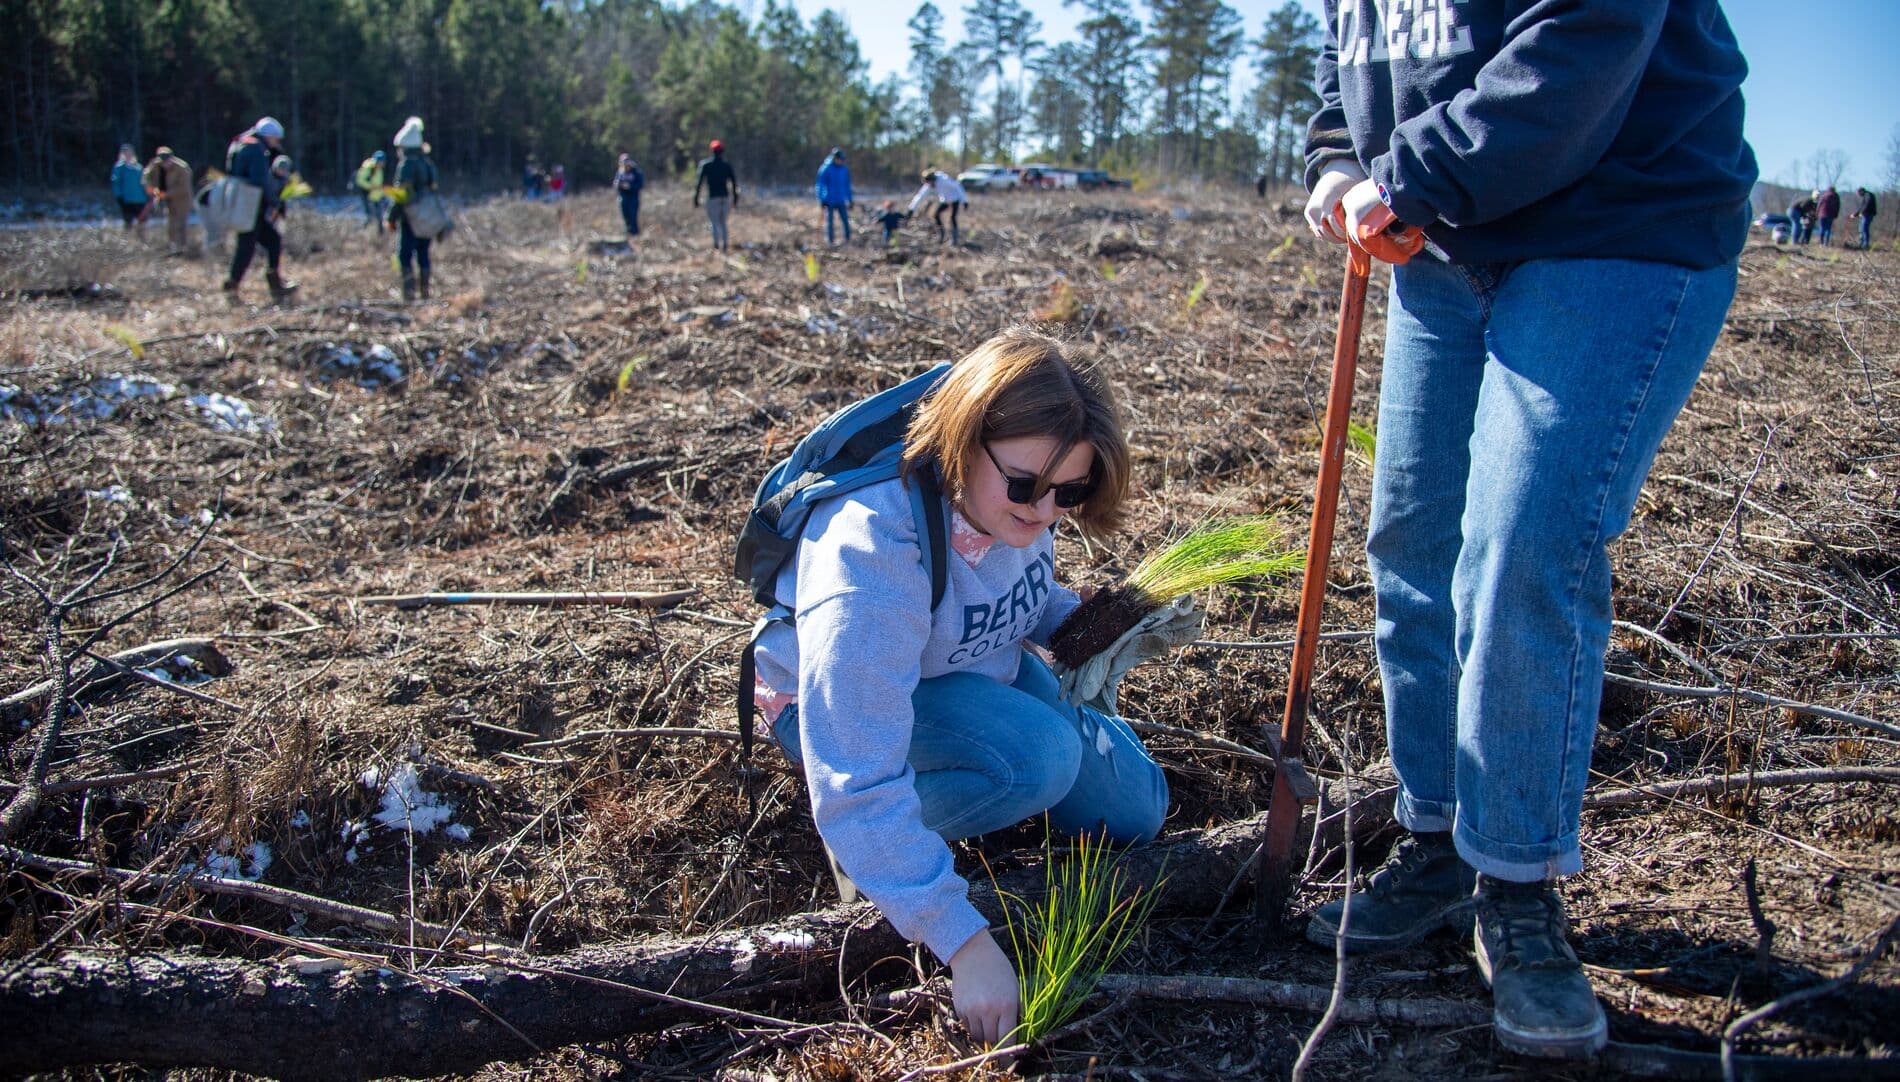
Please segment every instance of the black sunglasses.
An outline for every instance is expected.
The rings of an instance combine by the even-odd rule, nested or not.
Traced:
[[[1006,496],[1010,502],[1023,505],[1032,505],[1039,501],[1040,495],[1036,490],[1040,479],[1034,476],[1024,477],[1014,476],[997,460],[987,444],[981,444],[984,450],[1006,484]],[[1081,505],[1087,501],[1094,491],[1096,481],[1092,477],[1081,481],[1050,485],[1046,491],[1053,493],[1055,505],[1060,508],[1071,509]]]

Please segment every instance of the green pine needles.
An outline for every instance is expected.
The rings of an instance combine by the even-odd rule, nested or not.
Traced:
[[[1371,464],[1375,459],[1376,433],[1372,428],[1356,420],[1348,419],[1347,440]]]
[[[1153,909],[1166,878],[1145,889],[1130,883],[1120,860],[1104,837],[1081,836],[1058,852],[1052,841],[1045,841],[1045,894],[1036,904],[1000,891],[1008,934],[1017,961],[1022,1021],[1001,1044],[1036,1042],[1064,1025],[1090,996],[1099,981],[1131,944]]]
[[[1140,562],[1125,583],[1158,604],[1205,587],[1227,584],[1250,578],[1272,578],[1286,575],[1303,567],[1305,549],[1290,545],[1291,531],[1280,517],[1268,515],[1206,521],[1180,540]]]

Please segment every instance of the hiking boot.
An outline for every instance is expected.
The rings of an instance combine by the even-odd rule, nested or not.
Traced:
[[[1446,928],[1465,929],[1471,924],[1476,872],[1458,856],[1449,832],[1411,834],[1401,840],[1384,863],[1371,876],[1365,890],[1353,893],[1344,946],[1348,954],[1376,953],[1406,948],[1430,933]],[[1344,898],[1320,906],[1310,918],[1305,932],[1310,942],[1327,947],[1334,947],[1345,906]]]
[[[431,275],[429,271],[425,270],[420,272],[418,282],[418,291],[420,299],[426,301],[431,299]]]
[[[837,884],[842,904],[850,904],[859,900],[859,892],[854,883],[843,870],[828,843],[824,843],[823,848],[829,869]]]
[[[1480,971],[1494,996],[1494,1031],[1500,1044],[1517,1054],[1556,1058],[1588,1058],[1607,1044],[1606,1017],[1566,938],[1567,923],[1559,897],[1550,882],[1511,883],[1482,876],[1476,899],[1475,952]]]
[[[236,280],[228,279],[222,283],[221,288],[228,303],[234,306],[242,304],[239,290],[239,284]]]
[[[298,288],[297,284],[284,280],[279,274],[272,272],[267,275],[267,282],[273,302],[280,303],[292,297]]]
[[[401,286],[402,298],[405,303],[412,302],[416,299],[416,283],[413,277],[406,276],[402,279]]]

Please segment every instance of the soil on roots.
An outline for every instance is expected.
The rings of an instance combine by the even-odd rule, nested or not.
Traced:
[[[1050,651],[1057,661],[1075,670],[1106,649],[1157,607],[1157,603],[1143,591],[1125,584],[1099,590],[1076,607],[1050,637]]]

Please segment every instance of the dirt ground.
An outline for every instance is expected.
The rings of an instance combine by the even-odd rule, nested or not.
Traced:
[[[1087,547],[1065,532],[1057,553],[1070,583],[1110,583],[1159,542],[1210,515],[1310,508],[1342,261],[1283,209],[1240,193],[998,196],[970,206],[963,248],[942,248],[914,221],[891,250],[870,242],[827,251],[809,199],[747,201],[732,219],[733,251],[715,254],[684,195],[649,197],[636,253],[617,249],[619,218],[604,193],[555,209],[505,200],[470,207],[438,251],[434,301],[402,305],[388,242],[349,218],[293,217],[285,269],[303,285],[291,307],[264,307],[261,266],[235,308],[218,296],[219,260],[165,259],[113,228],[0,232],[0,498],[0,529],[14,568],[61,596],[118,549],[95,589],[136,588],[67,616],[67,649],[125,609],[207,574],[108,631],[97,652],[191,636],[214,638],[231,671],[190,687],[216,702],[151,687],[83,697],[52,752],[51,781],[156,771],[118,786],[54,793],[10,844],[47,856],[163,870],[220,855],[268,884],[526,942],[538,953],[754,923],[835,900],[799,778],[767,750],[756,825],[732,782],[735,662],[754,608],[730,571],[734,533],[764,466],[830,410],[1029,319],[1090,347],[1122,398],[1137,470],[1133,522],[1114,545]],[[1615,674],[1657,685],[1729,689],[1700,697],[1621,682],[1607,688],[1591,791],[1734,773],[1900,766],[1900,254],[1771,246],[1749,246],[1731,319],[1616,551]],[[1757,786],[1744,778],[1713,793],[1594,808],[1583,817],[1587,873],[1564,884],[1575,940],[1621,1042],[1714,1053],[1724,1027],[1753,1008],[1849,971],[1900,912],[1900,819],[1890,781]],[[888,1078],[958,1060],[970,1050],[928,1011],[870,1012],[871,996],[918,980],[899,971],[821,1002],[772,1002],[770,1013],[815,1024],[790,1036],[739,1030],[717,1019],[491,1066],[476,1078]],[[275,957],[288,949],[240,930],[351,939],[351,928],[226,896],[146,893],[130,908],[98,880],[7,866],[0,900],[0,968],[77,947]],[[1007,1068],[1020,1076],[1165,1079],[1286,1076],[1314,1017],[1270,1008],[1147,1003],[1070,1034]],[[1256,746],[1280,709],[1297,587],[1288,583],[1213,594],[1206,644],[1129,677],[1122,702],[1128,716]],[[1590,1078],[1609,1071],[1514,1061],[1481,1029],[1339,1026],[1318,1051],[1313,1077],[1332,1079]],[[1243,899],[1219,913],[1156,919],[1118,970],[1332,982],[1330,953],[1253,921]],[[1887,957],[1843,989],[1789,1007],[1746,1031],[1742,1053],[1895,1057],[1900,963]],[[1321,776],[1374,770],[1385,754],[1378,677],[1363,636],[1324,645],[1307,757]],[[1170,827],[1198,827],[1263,811],[1271,782],[1257,765],[1183,736],[1150,736],[1174,793]],[[1466,944],[1441,939],[1351,970],[1352,995],[1486,1000]],[[665,591],[694,590],[677,608],[456,606],[398,610],[364,597],[430,591]],[[1373,620],[1362,551],[1369,470],[1349,460],[1326,630],[1366,631]],[[0,696],[44,679],[42,602],[12,574],[0,579]],[[404,763],[453,806],[454,829],[411,835],[365,822]],[[1355,416],[1374,421],[1385,286],[1374,277]],[[34,715],[5,725],[3,781],[25,777],[44,724]],[[1331,861],[1308,870],[1292,900],[1297,914],[1338,891]],[[104,411],[112,374],[170,385]],[[1761,917],[1779,929],[1764,960],[1743,872],[1752,864]],[[708,737],[600,732],[659,727],[714,730]],[[105,1067],[59,1077],[145,1077]]]

